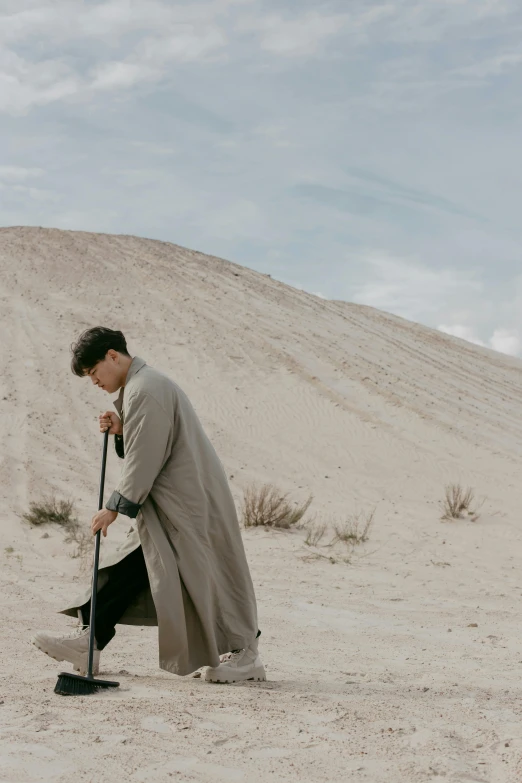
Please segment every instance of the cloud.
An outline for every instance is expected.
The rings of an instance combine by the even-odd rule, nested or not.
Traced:
[[[332,37],[340,34],[348,23],[350,18],[348,14],[322,14],[315,11],[311,11],[300,16],[296,15],[289,18],[285,18],[279,14],[271,14],[254,18],[239,25],[240,30],[254,31],[258,34],[261,47],[265,51],[284,56],[300,56],[314,54],[322,44]]]
[[[0,188],[2,207],[2,214],[17,214],[17,210],[24,207],[28,211],[32,210],[28,205],[37,202],[44,204],[51,204],[60,201],[60,195],[53,190],[35,185],[35,181],[42,180],[47,173],[43,168],[12,165],[0,165]]]
[[[96,39],[114,46],[130,33],[148,34],[152,31],[169,33],[170,27],[183,22],[204,23],[224,15],[234,3],[230,0],[219,0],[212,2],[169,3],[156,0],[110,0],[88,4],[80,0],[42,0],[33,4],[33,8],[23,8],[24,0],[17,0],[16,4],[0,13],[0,40],[6,44],[13,44],[44,35],[47,41],[56,43],[73,40]]]
[[[518,356],[522,354],[522,342],[518,328],[495,327],[489,337],[482,339],[477,333],[478,327],[483,333],[487,328],[487,324],[480,324],[475,315],[476,311],[484,309],[482,302],[484,287],[473,272],[468,273],[450,268],[431,269],[418,263],[390,257],[383,254],[372,253],[365,256],[364,265],[370,278],[354,290],[353,301],[395,313],[413,321],[428,324],[442,311],[459,316],[467,321],[475,319],[475,325],[458,320],[439,323],[438,330],[480,346],[487,347],[504,354]],[[474,304],[471,309],[463,309],[463,305]]]
[[[145,153],[161,156],[170,156],[175,154],[180,149],[172,145],[163,145],[141,140],[134,140],[130,142],[131,146],[141,150]]]
[[[203,209],[204,219],[206,229],[213,237],[220,237],[228,239],[233,238],[243,239],[263,235],[266,231],[266,222],[265,217],[257,204],[247,199],[240,199],[228,204],[219,206],[215,205],[212,209],[208,210]]]
[[[227,43],[227,37],[222,29],[216,26],[196,24],[183,24],[174,26],[166,36],[145,39],[138,47],[136,57],[139,62],[157,65],[163,65],[172,61],[186,62],[197,61],[204,61],[217,52],[224,49]]]
[[[479,215],[474,215],[450,200],[439,195],[413,188],[380,175],[361,167],[351,167],[347,168],[347,173],[357,181],[381,194],[383,198],[417,205],[430,207],[451,214],[455,214],[478,219],[482,219]]]
[[[15,114],[24,112],[29,106],[45,104],[75,93],[77,88],[77,83],[69,67],[60,60],[48,60],[41,62],[33,63],[24,59],[12,51],[0,49],[0,111],[7,111]]]
[[[482,59],[472,65],[458,69],[454,72],[457,74],[480,77],[481,78],[489,76],[499,76],[508,70],[515,68],[522,65],[522,51],[514,51],[510,52],[502,53],[489,58]]]
[[[463,36],[468,39],[490,39],[496,25],[505,26],[508,22],[510,16],[516,15],[518,8],[517,0],[396,0],[391,4],[385,4],[389,10],[378,30],[380,39],[386,38],[388,42],[408,43],[423,43],[450,42]]]
[[[355,168],[347,169],[348,181],[342,188],[312,182],[295,185],[292,192],[295,196],[311,199],[347,212],[364,215],[393,213],[397,215],[410,213],[414,210],[427,209],[468,217],[475,220],[482,220],[481,216],[475,215],[449,200],[426,191],[424,192],[405,186],[382,177]]]
[[[138,83],[157,76],[157,70],[139,64],[127,62],[108,62],[95,68],[91,74],[92,78],[90,86],[93,90],[111,90],[131,87]]]
[[[60,201],[60,196],[55,192],[48,189],[18,184],[11,184],[2,182],[0,178],[0,191],[2,194],[2,205],[3,209],[8,210],[12,207],[22,204],[27,204],[28,200],[37,202],[48,203],[54,203]]]
[[[449,268],[431,269],[417,262],[392,257],[387,254],[374,251],[366,251],[362,256],[366,280],[352,288],[352,297],[355,302],[398,314],[408,319],[425,323],[431,314],[437,312],[441,306],[441,302],[450,303],[457,303],[463,298],[480,293],[483,285],[471,274]]]
[[[11,194],[19,194],[24,198],[29,198],[35,201],[54,203],[60,201],[60,196],[52,190],[41,188],[32,187],[20,185],[15,185],[10,188]]]
[[[0,110],[14,115],[21,114],[32,108],[78,96],[87,97],[93,93],[130,89],[141,83],[158,82],[170,77],[172,62],[204,62],[226,47],[227,37],[219,23],[234,5],[248,5],[248,0],[216,0],[212,2],[179,4],[175,6],[153,0],[144,3],[131,0],[111,0],[88,5],[78,0],[59,0],[53,3],[43,0],[26,9],[13,6],[0,12],[0,54]],[[75,58],[68,52],[74,41],[81,48],[83,43],[90,55]],[[114,56],[120,51],[125,53],[121,58]],[[60,51],[60,44],[65,45],[65,51]],[[39,46],[32,45],[35,38]]]
[[[291,145],[286,124],[282,123],[277,124],[263,124],[256,128],[253,128],[252,133],[253,137],[258,136],[277,147],[287,147]]]
[[[438,330],[449,335],[456,337],[481,346],[486,347],[486,343],[477,338],[473,330],[470,326],[460,324],[446,325],[443,324],[438,326]]]
[[[450,335],[460,338],[483,347],[488,347],[500,353],[515,356],[521,355],[522,343],[519,335],[516,330],[504,329],[500,328],[496,329],[486,342],[479,339],[474,332],[473,328],[467,325],[458,324],[448,325],[442,325],[438,326],[438,330]]]
[[[41,176],[45,173],[43,169],[39,168],[28,168],[19,166],[7,165],[0,165],[0,181],[9,182],[25,182],[26,180]]]
[[[354,299],[435,327],[440,323],[466,339],[513,352],[522,329],[522,293],[514,300],[522,231],[517,210],[522,191],[518,176],[522,154],[516,130],[520,123],[522,7],[512,0],[192,0],[4,0],[0,4],[0,112],[5,113],[0,124],[2,221],[147,235],[227,257],[330,298]]]
[[[266,3],[253,0],[182,0],[174,5],[166,1],[110,0],[87,4],[78,0],[24,0],[17,3],[6,1],[0,15],[0,43],[3,47],[0,57],[0,110],[17,115],[35,107],[80,96],[87,98],[91,93],[133,89],[138,85],[172,80],[171,63],[209,62],[229,57],[232,42],[248,61],[252,59],[256,49],[281,58],[305,58],[321,51],[329,40],[350,31],[364,29],[391,12],[387,4],[368,11],[363,4],[354,14],[330,13],[325,10],[301,11],[290,13],[263,13]],[[78,52],[78,58],[71,53],[75,48]]]
[[[495,350],[499,352],[511,355],[520,355],[521,351],[521,341],[519,335],[516,331],[504,329],[496,329],[489,341],[491,347]]]

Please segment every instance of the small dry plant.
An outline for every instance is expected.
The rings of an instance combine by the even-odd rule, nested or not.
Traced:
[[[52,495],[37,502],[32,502],[28,513],[23,514],[24,519],[33,526],[39,526],[45,524],[56,524],[63,528],[65,532],[64,543],[69,544],[76,544],[75,548],[70,555],[74,559],[78,558],[81,562],[81,571],[89,564],[89,556],[92,550],[92,535],[81,524],[76,514],[73,500],[60,500]]]
[[[348,516],[343,523],[335,522],[329,524],[323,523],[317,523],[313,521],[307,525],[307,534],[304,540],[304,544],[314,550],[301,558],[306,561],[321,559],[327,560],[333,564],[340,562],[350,564],[356,547],[368,541],[376,510],[375,508],[368,512],[361,512]],[[333,529],[333,538],[327,543],[321,543],[329,526]],[[334,549],[339,544],[345,544],[348,548],[348,553]],[[329,549],[331,554],[323,554],[319,549]]]
[[[272,484],[264,484],[259,489],[255,484],[245,490],[242,511],[242,519],[244,527],[265,527],[287,529],[298,526],[311,505],[313,497],[309,497],[307,501],[301,505],[291,503],[288,499],[288,493],[284,493]]]
[[[93,536],[88,530],[80,526],[80,524],[76,524],[69,529],[64,539],[65,543],[71,543],[76,545],[70,556],[74,559],[80,559],[82,568],[85,568],[88,563],[93,550]]]
[[[351,547],[359,545],[368,541],[370,529],[373,523],[375,512],[375,508],[369,512],[361,512],[348,516],[344,522],[333,524],[334,537],[331,544],[340,542],[344,543]]]
[[[327,527],[326,523],[319,524],[317,523],[313,523],[308,526],[307,530],[307,534],[303,542],[308,546],[317,547],[324,536],[326,532]]]
[[[478,509],[474,503],[474,491],[469,486],[465,491],[460,484],[454,484],[445,486],[445,497],[441,504],[442,513],[441,520],[447,520],[468,518],[475,522],[478,517]]]
[[[40,502],[31,502],[29,512],[22,515],[25,520],[33,526],[53,523],[64,527],[68,527],[78,523],[77,517],[74,513],[74,502],[66,500],[57,500],[55,496],[51,495]]]

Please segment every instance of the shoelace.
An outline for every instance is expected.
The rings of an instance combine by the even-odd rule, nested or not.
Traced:
[[[79,627],[69,634],[64,636],[63,638],[66,639],[74,639],[85,634],[85,633],[88,629],[88,626],[79,626]]]
[[[237,651],[231,652],[225,654],[220,657],[220,659],[222,663],[227,662],[234,660],[236,660],[243,655],[244,651],[245,650],[241,650]]]

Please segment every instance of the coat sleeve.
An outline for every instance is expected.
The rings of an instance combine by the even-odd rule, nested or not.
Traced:
[[[134,519],[148,495],[156,478],[161,471],[168,457],[168,446],[172,425],[171,421],[159,403],[149,394],[141,392],[136,394],[129,399],[124,425],[125,449],[125,459],[120,481],[106,504],[105,508],[122,513]]]

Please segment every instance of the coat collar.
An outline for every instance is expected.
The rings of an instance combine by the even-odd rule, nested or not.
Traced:
[[[126,386],[133,375],[134,375],[146,365],[146,361],[136,355],[132,360],[132,361],[129,367],[126,379]],[[119,395],[117,399],[113,401],[113,403],[117,410],[121,418],[121,416],[125,386],[122,386],[120,389]]]

